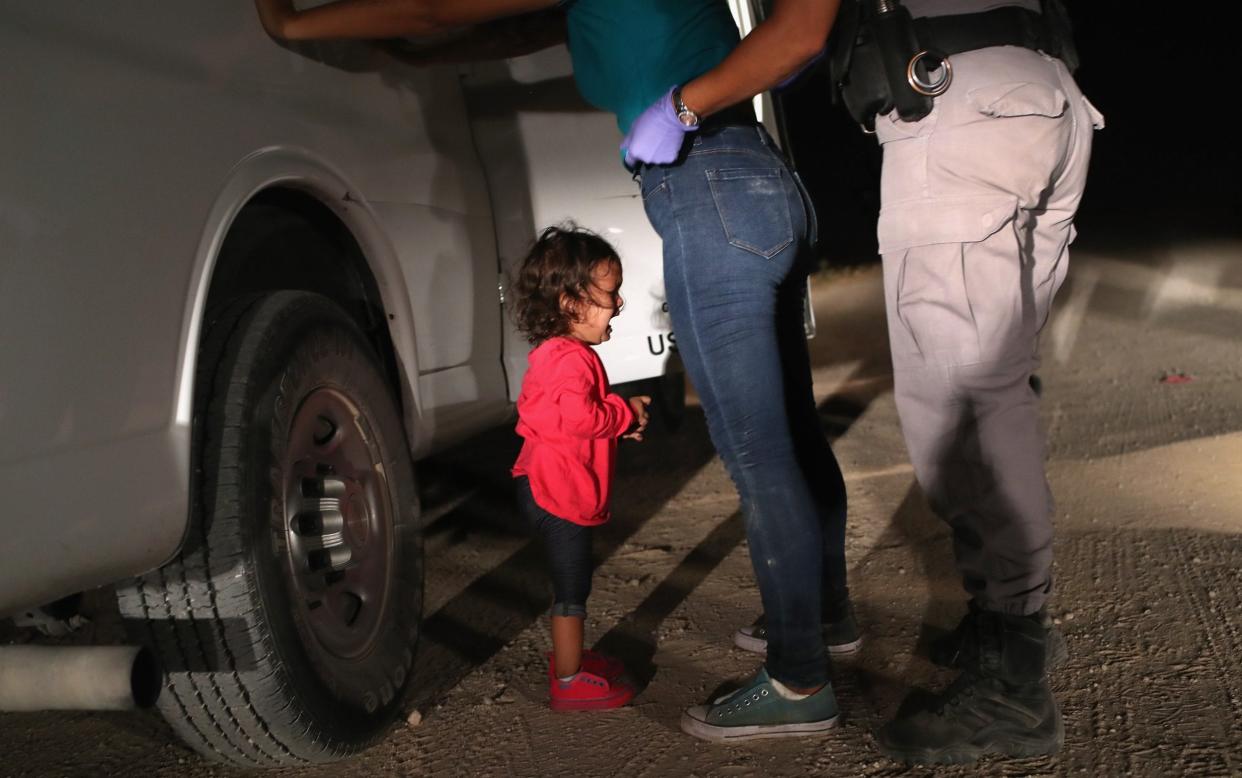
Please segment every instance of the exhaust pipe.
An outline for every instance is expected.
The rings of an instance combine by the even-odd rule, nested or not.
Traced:
[[[23,712],[51,710],[127,710],[150,707],[156,701],[163,684],[163,675],[153,654],[143,646],[54,646],[24,645],[20,646],[0,646],[0,711]]]

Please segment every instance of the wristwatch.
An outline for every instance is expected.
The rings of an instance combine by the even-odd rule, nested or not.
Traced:
[[[674,88],[672,92],[672,100],[675,112],[678,119],[682,124],[689,128],[697,128],[700,122],[700,118],[698,114],[687,106],[682,99],[681,90],[681,86]]]

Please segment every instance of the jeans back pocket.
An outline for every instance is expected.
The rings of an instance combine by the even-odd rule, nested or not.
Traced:
[[[770,259],[795,241],[789,207],[791,183],[781,167],[708,170],[706,174],[715,204],[728,242],[733,246]]]

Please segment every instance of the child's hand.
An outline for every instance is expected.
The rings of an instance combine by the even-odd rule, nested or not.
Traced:
[[[622,436],[625,439],[631,439],[637,441],[642,441],[644,432],[649,422],[649,416],[647,408],[651,401],[651,396],[633,396],[628,401],[635,417],[636,424],[632,431]]]
[[[255,0],[256,8],[263,27],[270,36],[277,39],[285,39],[284,29],[285,23],[296,13],[292,4],[292,0]]]

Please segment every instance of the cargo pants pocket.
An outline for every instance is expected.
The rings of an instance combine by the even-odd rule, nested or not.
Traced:
[[[1015,196],[988,194],[905,201],[884,206],[879,217],[878,238],[884,265],[885,286],[894,368],[973,364],[987,360],[1008,360],[1028,348],[1023,299],[1024,273],[1018,239],[1011,227],[1018,210]]]

